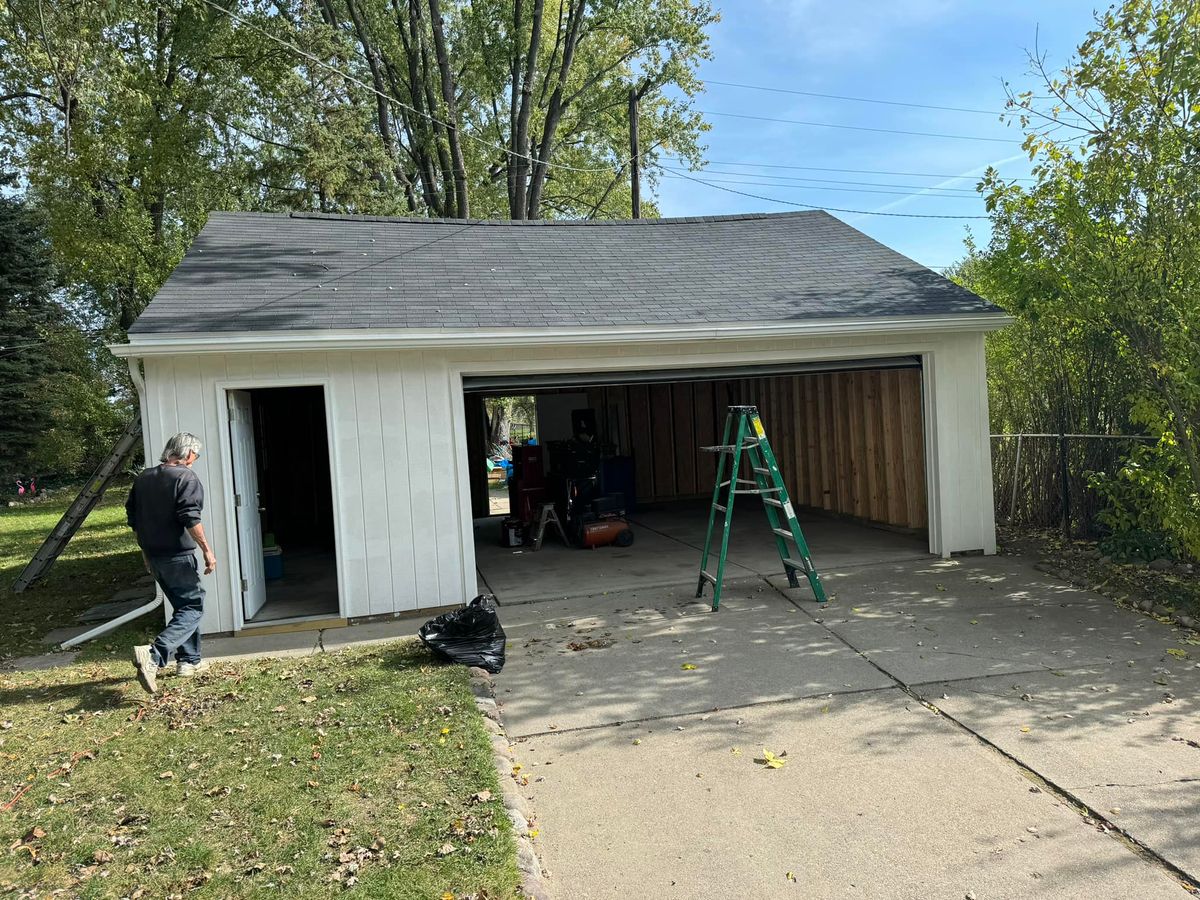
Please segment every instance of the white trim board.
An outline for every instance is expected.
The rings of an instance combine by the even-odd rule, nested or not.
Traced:
[[[602,326],[558,328],[376,329],[283,330],[217,333],[134,333],[127,344],[111,344],[109,348],[118,357],[210,352],[378,349],[513,347],[629,343],[659,344],[665,342],[731,340],[756,338],[885,335],[904,333],[986,332],[1001,329],[1013,320],[1005,312],[951,316],[909,316],[874,318],[815,319],[781,323],[646,326]]]

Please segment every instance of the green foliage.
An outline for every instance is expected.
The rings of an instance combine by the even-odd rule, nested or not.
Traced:
[[[0,476],[6,480],[35,471],[35,449],[53,419],[45,398],[45,387],[53,369],[44,350],[45,335],[54,322],[56,308],[51,298],[53,272],[43,224],[39,216],[19,199],[0,196],[0,412]]]
[[[1020,324],[1012,336],[997,339],[1001,352],[997,372],[1007,391],[1020,370],[1004,365],[1004,353],[1020,356],[1025,341],[1038,344],[1031,373],[1042,382],[1039,392],[1060,411],[1058,428],[1071,425],[1069,410],[1081,410],[1100,433],[1133,423],[1162,439],[1143,454],[1142,470],[1174,473],[1176,487],[1140,495],[1153,530],[1182,546],[1194,547],[1187,524],[1194,515],[1200,484],[1200,203],[1200,106],[1195,99],[1200,80],[1200,7],[1185,0],[1127,0],[1098,16],[1097,26],[1080,45],[1077,58],[1059,75],[1051,75],[1034,59],[1049,105],[1031,93],[1011,96],[1010,107],[1027,131],[1026,144],[1038,183],[1028,189],[989,172],[982,183],[994,226],[984,268]],[[1049,368],[1041,365],[1048,353],[1054,361]]]
[[[1200,506],[1194,494],[1188,492],[1187,466],[1169,432],[1156,446],[1137,447],[1124,465],[1112,473],[1093,473],[1089,484],[1107,501],[1098,518],[1109,534],[1101,540],[1101,549],[1117,558],[1151,560],[1161,557],[1200,556]]]

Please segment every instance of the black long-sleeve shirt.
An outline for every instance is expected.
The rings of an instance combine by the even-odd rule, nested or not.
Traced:
[[[170,556],[194,550],[197,546],[187,529],[200,523],[204,500],[203,487],[197,475],[184,465],[160,465],[143,470],[135,479],[126,502],[127,521],[136,534],[139,545],[148,556]]]

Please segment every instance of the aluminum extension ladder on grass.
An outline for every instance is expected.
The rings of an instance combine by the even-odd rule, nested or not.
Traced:
[[[719,608],[735,499],[738,494],[760,495],[790,587],[799,587],[797,572],[804,572],[818,603],[826,603],[826,595],[798,522],[775,457],[766,435],[756,405],[730,406],[721,445],[700,449],[718,454],[717,472],[701,564],[696,598],[702,597],[706,582],[713,585],[713,611]],[[710,573],[708,566],[718,511],[724,515],[716,573]],[[748,460],[753,479],[739,478],[743,456]],[[730,463],[726,477],[726,462]]]
[[[136,449],[142,433],[140,414],[132,420],[120,437],[109,454],[96,470],[12,586],[13,592],[20,592],[46,573],[92,510],[99,502],[112,479],[123,470]]]

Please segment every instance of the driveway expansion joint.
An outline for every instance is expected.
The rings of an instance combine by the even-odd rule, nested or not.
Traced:
[[[809,609],[775,585],[764,576],[762,581],[889,680],[904,693],[985,747],[1017,767],[1021,774],[1076,812],[1084,819],[1115,839],[1145,862],[1158,868],[1178,882],[1185,891],[1200,897],[1200,878],[1186,871],[1128,832],[1066,788],[1057,784],[1014,755],[940,708],[908,684],[877,663],[868,655],[823,621],[818,621]],[[923,682],[919,686],[949,683],[944,680]]]

